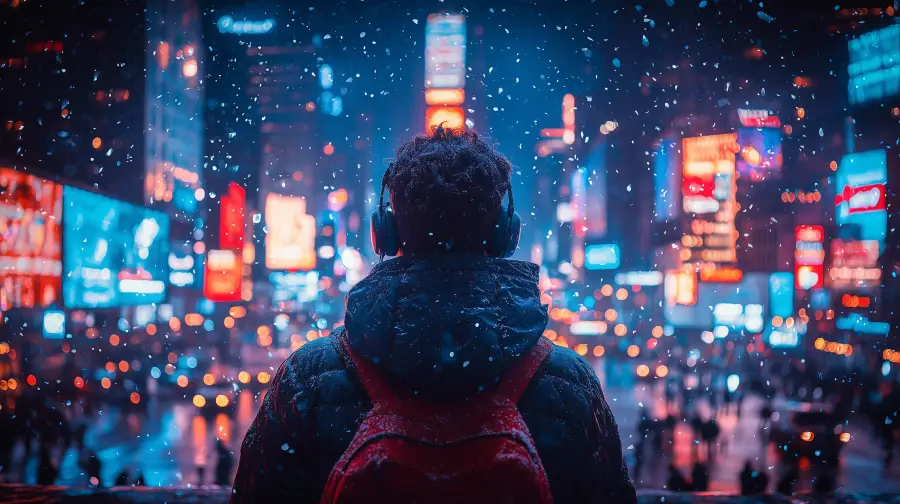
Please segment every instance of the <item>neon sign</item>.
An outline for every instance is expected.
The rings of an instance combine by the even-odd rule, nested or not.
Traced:
[[[275,27],[275,19],[266,19],[261,21],[236,20],[231,16],[227,15],[221,17],[217,22],[217,27],[220,33],[240,35],[256,35],[268,33]]]
[[[466,18],[460,14],[432,14],[427,17],[425,43],[425,71],[426,102],[430,105],[426,110],[426,131],[430,133],[433,127],[446,123],[445,128],[460,129],[465,126],[465,113],[461,106],[464,98],[466,49]]]
[[[849,49],[850,63],[848,67],[848,96],[851,104],[859,104],[871,101],[877,101],[900,93],[900,25],[895,25],[868,33],[850,41],[848,45]]]
[[[589,270],[602,270],[619,268],[620,262],[620,255],[618,245],[614,244],[599,244],[586,247],[585,252],[585,268]]]

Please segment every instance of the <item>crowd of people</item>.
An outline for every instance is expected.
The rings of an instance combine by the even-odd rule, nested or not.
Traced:
[[[773,364],[764,377],[754,374],[745,366],[730,369],[728,373],[742,372],[746,380],[738,388],[724,384],[724,369],[705,369],[695,373],[695,386],[686,386],[684,376],[692,371],[686,369],[684,374],[674,372],[665,383],[665,416],[655,415],[643,404],[639,410],[632,476],[639,483],[647,463],[647,453],[664,455],[661,459],[668,461],[666,488],[673,491],[709,491],[710,467],[717,468],[717,477],[721,479],[721,464],[716,465],[716,458],[729,450],[728,441],[734,436],[722,435],[721,417],[733,416],[738,423],[746,413],[745,399],[755,395],[753,414],[758,414],[757,436],[760,441],[760,457],[746,460],[742,469],[733,476],[742,495],[758,495],[770,491],[790,495],[796,492],[805,469],[809,470],[809,490],[822,493],[835,491],[840,467],[836,460],[806,460],[798,453],[777,453],[775,462],[767,467],[765,463],[768,445],[775,442],[771,437],[775,418],[785,420],[784,413],[780,416],[774,405],[776,398],[795,399],[828,409],[838,423],[854,427],[867,420],[869,433],[861,432],[857,435],[868,435],[872,442],[883,447],[883,465],[885,472],[891,468],[899,429],[900,388],[890,381],[880,382],[871,376],[862,376],[847,381],[845,374],[833,374],[808,362],[801,366]],[[686,433],[690,443],[691,464],[690,475],[684,475],[685,467],[674,464],[675,432]],[[777,477],[772,486],[769,471],[777,467]]]
[[[12,483],[33,482],[39,485],[52,485],[61,483],[60,471],[63,461],[72,450],[77,456],[80,484],[93,487],[116,486],[145,486],[147,481],[141,471],[123,467],[110,482],[103,479],[103,462],[95,447],[86,442],[88,423],[94,412],[89,402],[79,402],[78,413],[73,415],[73,408],[64,408],[54,399],[33,393],[27,393],[15,398],[15,408],[3,407],[0,411],[0,474],[0,483]],[[234,456],[221,440],[216,438],[216,463],[212,483],[222,487],[230,486],[234,465]],[[198,464],[196,484],[201,485],[207,483],[205,476],[205,464]]]

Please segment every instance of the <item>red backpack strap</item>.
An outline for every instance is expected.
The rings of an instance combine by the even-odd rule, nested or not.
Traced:
[[[369,397],[373,404],[396,404],[398,400],[396,395],[390,386],[383,378],[380,373],[370,361],[354,353],[350,344],[346,329],[343,329],[338,336],[338,342],[342,346],[345,353],[350,359]]]
[[[515,363],[508,369],[501,382],[498,389],[497,394],[507,398],[515,404],[519,399],[527,387],[536,371],[549,355],[552,348],[552,343],[546,338],[541,336],[528,353]]]

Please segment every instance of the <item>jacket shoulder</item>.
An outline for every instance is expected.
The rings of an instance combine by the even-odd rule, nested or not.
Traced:
[[[553,345],[550,353],[536,375],[537,380],[549,380],[554,382],[558,385],[566,385],[578,388],[582,388],[593,391],[593,384],[599,385],[595,372],[587,360],[569,348]]]
[[[291,395],[302,389],[306,389],[314,398],[318,408],[330,406],[335,407],[348,403],[356,403],[366,398],[362,395],[349,371],[343,353],[339,351],[336,339],[342,328],[338,328],[326,337],[320,338],[307,343],[292,353],[285,361],[276,378],[276,387],[282,390],[280,395]]]

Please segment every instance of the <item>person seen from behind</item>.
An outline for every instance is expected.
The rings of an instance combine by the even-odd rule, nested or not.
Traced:
[[[625,463],[616,423],[591,365],[573,351],[554,345],[542,336],[548,321],[547,307],[540,302],[538,265],[507,259],[517,247],[521,221],[514,209],[510,162],[472,132],[437,128],[402,145],[382,181],[382,200],[372,217],[373,244],[377,254],[397,257],[381,262],[347,294],[344,325],[296,350],[281,366],[243,443],[230,502],[350,503],[354,502],[481,503],[637,503]]]

